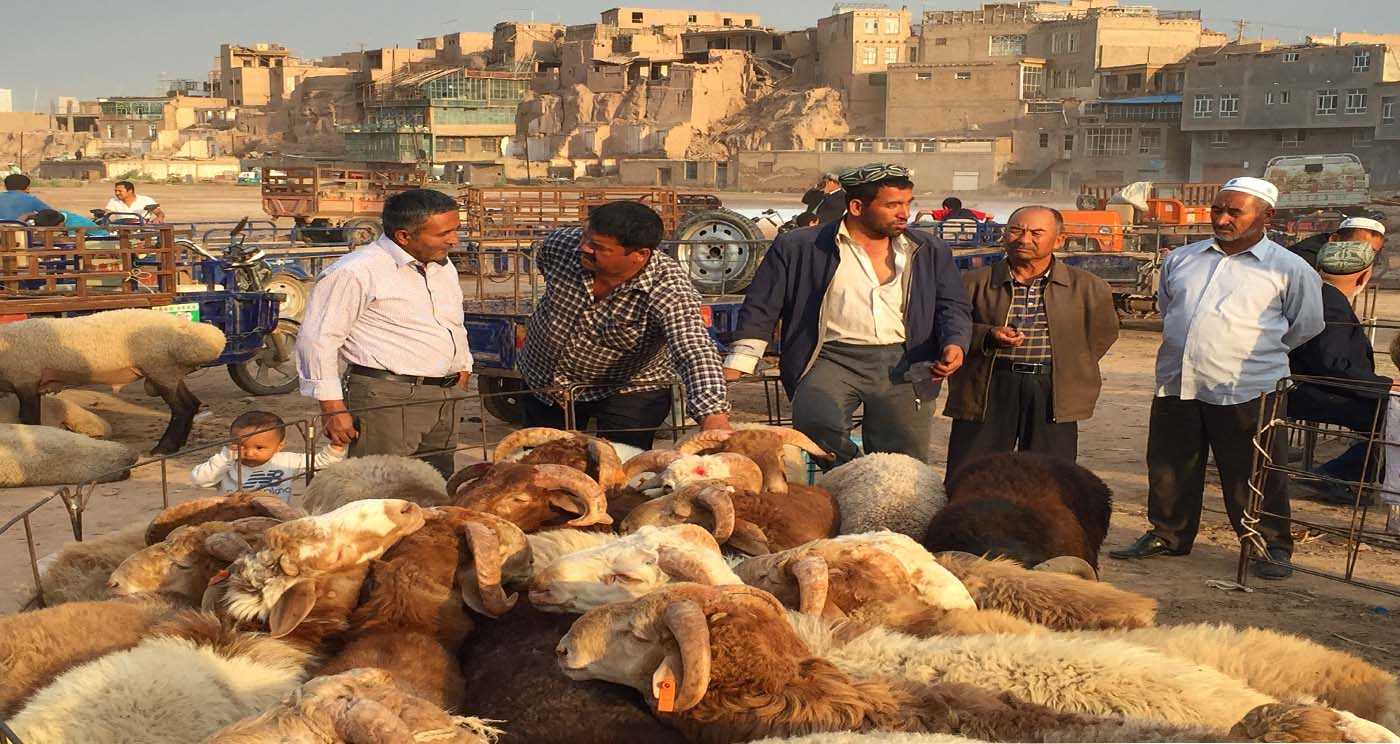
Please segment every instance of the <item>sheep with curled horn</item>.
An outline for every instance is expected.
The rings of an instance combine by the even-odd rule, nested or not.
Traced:
[[[711,430],[698,432],[680,443],[676,449],[684,454],[714,454],[724,452],[741,454],[756,462],[763,474],[762,490],[786,494],[788,487],[788,474],[784,462],[784,446],[795,447],[818,459],[829,460],[835,456],[823,449],[804,434],[792,428],[760,425],[749,425],[736,430]]]
[[[515,463],[499,463],[485,469],[475,468],[481,474],[461,480],[453,497],[453,505],[492,514],[512,522],[526,532],[555,527],[582,527],[611,524],[612,520],[607,513],[607,499],[604,489],[594,480],[576,468],[554,464],[530,465]]]
[[[551,464],[572,467],[592,477],[606,490],[625,483],[621,461],[613,444],[598,437],[546,427],[532,427],[512,432],[500,441],[494,451],[492,459],[494,463],[513,462],[538,465]],[[520,455],[516,455],[522,450],[529,450]]]
[[[686,476],[678,490],[639,505],[622,521],[621,532],[628,533],[646,525],[665,526],[682,523],[700,524],[712,530],[718,540],[733,550],[750,555],[757,555],[792,548],[817,539],[836,536],[840,522],[839,509],[830,494],[819,487],[794,484],[783,494],[734,486],[736,479],[709,479],[691,480]],[[738,456],[732,453],[682,458],[672,464],[663,478],[668,478],[676,471],[695,471],[694,458]]]

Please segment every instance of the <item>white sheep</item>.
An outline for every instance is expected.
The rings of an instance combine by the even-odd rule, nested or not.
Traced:
[[[575,552],[612,543],[621,539],[618,535],[608,532],[562,528],[526,534],[526,537],[530,545],[534,563],[534,570],[539,571],[561,557]]]
[[[0,390],[17,394],[21,423],[33,425],[40,423],[40,395],[73,385],[105,384],[116,388],[144,377],[148,394],[160,396],[171,409],[171,420],[152,453],[165,455],[179,450],[188,438],[200,402],[183,382],[185,376],[220,357],[227,341],[221,329],[209,324],[195,323],[162,311],[146,309],[119,309],[73,318],[34,318],[0,325]]]
[[[310,654],[264,635],[218,630],[219,621],[208,615],[196,616],[191,624],[204,624],[202,629],[189,628],[197,638],[180,637],[180,630],[147,638],[128,650],[112,653],[66,671],[32,697],[8,724],[25,744],[61,744],[65,742],[108,742],[114,744],[183,744],[200,741],[229,724],[268,709],[305,680]]]
[[[137,454],[121,443],[99,440],[53,427],[12,424],[0,424],[0,487],[13,487],[106,482],[125,479],[138,458]],[[0,359],[6,355],[0,351]]]
[[[841,519],[840,534],[852,534],[886,529],[921,540],[933,516],[948,503],[941,476],[927,464],[907,455],[892,453],[875,453],[858,458],[833,469],[818,478],[817,484],[828,490],[840,505]]]
[[[43,602],[48,606],[71,602],[109,599],[112,595],[108,582],[110,576],[122,562],[146,547],[145,535],[147,527],[146,522],[137,522],[103,535],[93,535],[82,541],[69,544],[56,553],[41,560],[40,584],[43,590]],[[38,595],[34,595],[25,603],[26,607],[37,605]]]
[[[647,526],[618,540],[568,554],[537,570],[530,585],[530,602],[543,611],[580,613],[608,603],[632,599],[673,581],[689,581],[710,585],[743,584],[742,580],[728,566],[714,537],[704,528],[697,525],[681,524],[662,528]]]
[[[363,457],[349,458],[318,471],[298,503],[310,515],[326,513],[351,502],[368,499],[403,498],[425,506],[449,505],[445,479],[437,470],[422,460],[394,455],[370,455]]]
[[[111,434],[111,426],[105,419],[59,394],[42,396],[40,424],[64,429],[98,439],[108,438]],[[19,401],[17,397],[5,396],[0,399],[0,423],[21,423],[19,417]]]

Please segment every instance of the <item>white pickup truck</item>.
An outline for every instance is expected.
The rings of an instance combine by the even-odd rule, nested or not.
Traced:
[[[1279,187],[1280,195],[1276,209],[1282,212],[1362,207],[1370,203],[1369,177],[1359,158],[1353,154],[1338,154],[1280,156],[1271,159],[1265,167],[1264,178]]]

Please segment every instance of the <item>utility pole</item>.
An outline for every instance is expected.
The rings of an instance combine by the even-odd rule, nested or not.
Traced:
[[[1238,19],[1235,21],[1236,31],[1236,43],[1243,43],[1245,32],[1248,25],[1249,25],[1247,21],[1243,19]]]

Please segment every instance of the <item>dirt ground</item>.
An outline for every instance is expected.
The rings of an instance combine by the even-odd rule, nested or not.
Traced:
[[[1225,519],[1213,472],[1202,531],[1192,555],[1129,563],[1103,558],[1103,579],[1159,600],[1161,623],[1220,622],[1266,627],[1302,634],[1324,644],[1359,655],[1380,666],[1400,673],[1400,646],[1392,613],[1400,612],[1400,598],[1302,574],[1284,582],[1251,581],[1251,592],[1242,592],[1214,582],[1233,582],[1239,544]],[[1149,329],[1126,330],[1103,364],[1106,386],[1095,417],[1081,427],[1080,462],[1104,478],[1113,489],[1116,503],[1112,529],[1105,550],[1131,542],[1145,529],[1146,480],[1144,459],[1148,412],[1153,386],[1153,359],[1160,335]],[[232,417],[254,408],[276,411],[290,422],[313,414],[312,402],[295,394],[256,399],[236,388],[222,369],[206,369],[189,378],[192,390],[209,406],[196,423],[190,446],[220,442]],[[161,508],[161,463],[138,467],[130,480],[97,486],[84,518],[85,535],[100,535],[152,515]],[[114,438],[139,449],[149,449],[164,428],[167,412],[159,400],[144,395],[138,383],[116,394],[95,389],[72,392],[78,402],[95,410],[114,424]],[[155,185],[137,187],[159,199],[173,219],[227,219],[258,212],[254,188]],[[22,525],[0,536],[0,612],[12,612],[28,587],[29,571]],[[32,514],[38,556],[50,554],[72,539],[65,510],[54,500]],[[1343,571],[1345,556],[1341,540],[1311,537],[1300,542],[1294,559],[1301,565],[1331,572]],[[1356,578],[1400,588],[1400,553],[1365,548],[1356,564]],[[183,454],[164,463],[171,503],[210,493],[188,484],[188,469],[213,452]],[[68,209],[102,205],[106,191],[96,187],[36,189],[40,196]],[[468,409],[463,415],[464,442],[496,441],[506,430],[492,418]],[[0,523],[53,490],[46,488],[0,489]],[[745,383],[733,394],[740,419],[761,420],[766,409],[761,385]],[[1294,498],[1295,515],[1344,525],[1350,516],[1347,510]],[[949,420],[938,417],[931,460],[942,470]],[[1400,294],[1382,293],[1381,317],[1400,318]],[[291,434],[288,450],[302,450],[299,435]],[[1396,372],[1382,353],[1379,360],[1384,374]],[[462,452],[458,464],[471,462],[473,453]]]

